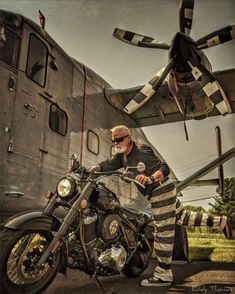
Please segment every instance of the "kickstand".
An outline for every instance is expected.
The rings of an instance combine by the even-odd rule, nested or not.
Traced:
[[[103,293],[107,293],[103,287],[97,276],[93,275],[91,276],[90,276],[94,281],[98,287]]]
[[[107,292],[107,290],[106,292],[100,281],[96,276],[90,276],[94,281],[98,287],[103,293],[108,294],[116,294],[117,292],[112,289],[109,289],[111,290]]]
[[[94,274],[95,275],[90,275],[90,276],[94,281],[98,287],[103,293],[108,294],[117,294],[117,292],[112,289],[109,289],[111,290],[107,292],[104,288],[96,275]]]

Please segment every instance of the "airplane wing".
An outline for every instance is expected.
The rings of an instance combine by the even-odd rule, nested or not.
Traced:
[[[184,116],[179,110],[174,98],[169,91],[166,81],[164,82],[157,91],[148,102],[147,102],[140,108],[128,116],[135,120],[138,125],[142,127],[168,123],[182,121],[184,121]],[[107,99],[110,104],[119,110],[126,113],[125,109],[127,105],[129,105],[135,96],[143,87],[142,85],[136,87],[125,89],[105,89],[105,94]],[[235,113],[235,69],[229,69],[222,71],[214,72],[213,74],[218,81],[220,85],[223,89],[227,97],[231,107],[233,113]],[[221,115],[215,106],[214,109],[210,112],[208,116]],[[186,120],[190,119],[190,117],[186,117]]]

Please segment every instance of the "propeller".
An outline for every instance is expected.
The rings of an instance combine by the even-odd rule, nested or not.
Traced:
[[[147,83],[144,86],[134,97],[125,107],[123,110],[129,114],[131,114],[141,107],[144,104],[155,94],[170,71],[172,67],[173,67],[175,62],[175,61],[173,57],[169,62],[168,64],[162,72],[159,78],[158,74],[155,76]]]
[[[196,42],[196,45],[198,49],[203,49],[215,46],[226,42],[231,40],[235,38],[235,25],[231,25],[233,26],[228,26],[219,30],[216,31],[200,39]]]
[[[194,1],[195,0],[182,0],[180,1],[179,16],[179,22],[180,32],[184,33],[188,35],[189,35],[191,30],[193,17]]]
[[[135,46],[150,48],[166,49],[168,50],[170,46],[166,43],[164,42],[160,42],[150,37],[140,34],[129,31],[124,30],[116,28],[115,29],[113,35],[115,37],[121,40],[122,41]]]
[[[168,74],[175,64],[175,58],[171,56],[171,58],[168,64],[162,72],[160,76],[158,75],[154,76],[150,81],[146,83],[143,87],[125,107],[124,111],[131,115],[134,112],[146,103],[157,91]],[[160,42],[153,38],[137,33],[117,28],[115,28],[113,35],[115,37],[126,43],[136,46],[148,48],[163,49],[169,50],[170,46],[164,42]],[[189,35],[192,26],[193,12],[194,4],[194,0],[180,0],[179,18],[180,32],[184,33]]]
[[[210,99],[214,104],[217,109],[220,113],[220,114],[225,115],[230,112],[231,112],[231,108],[228,102],[225,94],[223,90],[218,82],[212,74],[199,62],[194,58],[189,58],[188,63],[192,69],[191,72],[195,80],[197,80],[207,97],[211,98]]]
[[[202,49],[214,46],[226,42],[235,38],[235,25],[226,27],[202,38],[195,42],[189,36],[192,26],[194,6],[194,0],[180,0],[179,15],[179,22],[180,32],[177,33],[174,38],[171,45],[164,42],[160,42],[153,38],[137,33],[117,28],[114,31],[113,36],[129,44],[140,47],[164,49],[169,50],[169,56],[170,60],[168,64],[161,74],[156,75],[147,83],[143,87],[125,107],[124,111],[131,115],[134,112],[147,102],[157,91],[170,71],[172,70],[187,73],[191,68],[191,72],[195,80],[199,82],[204,92],[211,100],[221,114],[225,114],[231,112],[231,108],[221,87],[214,77],[201,62],[200,54],[194,49]]]

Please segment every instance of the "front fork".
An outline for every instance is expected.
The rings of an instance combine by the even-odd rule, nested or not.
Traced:
[[[81,201],[85,199],[88,200],[93,190],[93,182],[89,181],[85,186],[81,194],[71,207],[63,220],[59,229],[55,234],[53,239],[46,250],[41,257],[37,265],[39,267],[41,267],[45,262],[51,253],[55,253],[63,241],[63,238],[67,231],[70,224],[74,221],[78,214],[81,214],[82,209],[81,206]],[[48,205],[45,209],[45,213],[49,213],[52,209],[56,201],[53,197]]]

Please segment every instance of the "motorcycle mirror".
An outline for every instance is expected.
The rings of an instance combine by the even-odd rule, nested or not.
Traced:
[[[78,159],[77,158],[77,154],[73,153],[75,154],[73,154],[68,158],[72,160]]]
[[[144,163],[143,162],[139,162],[137,165],[137,171],[141,173],[143,173],[146,169],[146,167]]]
[[[131,169],[138,169],[136,170],[140,173],[143,173],[146,169],[146,165],[142,162],[140,162],[136,165],[138,166],[127,166],[126,171],[125,169],[126,172]]]
[[[77,159],[77,155],[76,154],[72,154],[69,158],[72,162],[71,163],[71,170],[74,171],[78,169],[80,165],[79,161]]]

